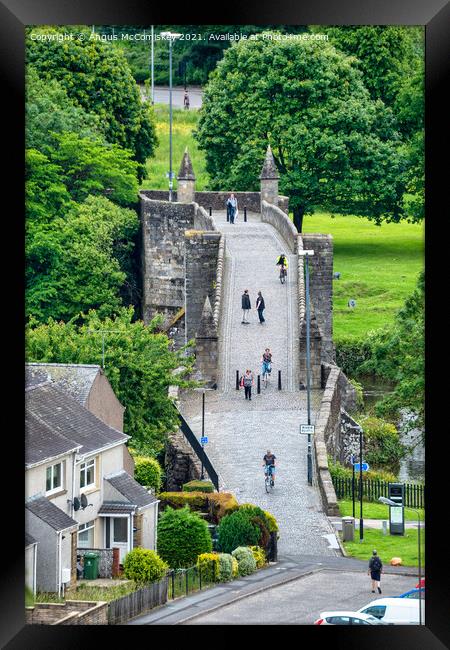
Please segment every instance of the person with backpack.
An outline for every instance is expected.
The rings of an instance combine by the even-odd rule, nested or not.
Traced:
[[[244,388],[245,395],[245,399],[247,399],[251,400],[251,388],[253,384],[253,374],[251,370],[247,369],[245,373],[241,379],[241,384]]]
[[[256,308],[258,312],[259,320],[260,324],[262,324],[266,321],[263,315],[263,312],[265,308],[265,302],[263,297],[261,291],[259,291],[258,294],[256,301]]]
[[[241,298],[241,303],[243,312],[242,323],[243,324],[249,324],[249,321],[247,320],[249,312],[251,308],[251,304],[248,289],[246,289],[243,294]]]
[[[378,555],[376,550],[373,550],[372,556],[369,562],[368,575],[370,575],[372,582],[372,593],[375,593],[375,586],[380,594],[382,593],[380,586],[381,575],[382,569],[382,561]]]

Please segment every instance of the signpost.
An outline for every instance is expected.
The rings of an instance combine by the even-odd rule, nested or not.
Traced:
[[[300,433],[308,436],[307,461],[307,474],[308,484],[312,486],[312,456],[311,439],[311,435],[313,435],[315,431],[315,426],[310,424],[300,424]]]
[[[208,437],[204,436],[202,437],[201,437],[200,441],[202,445],[207,444],[208,442]]]
[[[353,518],[355,518],[355,472],[362,472],[367,471],[371,468],[368,463],[363,461],[361,468],[361,463],[355,462],[353,454],[351,458],[352,468],[352,498]],[[362,490],[362,483],[359,488]]]

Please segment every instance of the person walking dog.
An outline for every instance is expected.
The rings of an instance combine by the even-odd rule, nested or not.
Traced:
[[[242,324],[249,324],[249,321],[247,320],[249,313],[250,308],[251,310],[251,304],[248,289],[245,289],[241,299],[242,310],[243,310]]]
[[[375,593],[375,586],[380,594],[382,593],[380,586],[381,575],[382,569],[382,562],[375,549],[374,551],[373,549],[372,556],[369,561],[368,575],[370,575],[372,583],[372,593]]]
[[[260,324],[262,324],[266,321],[263,315],[263,312],[265,308],[265,302],[263,297],[261,291],[259,291],[258,294],[256,301],[256,308],[258,312],[259,320]]]
[[[253,383],[253,374],[251,370],[247,369],[242,379],[242,383],[244,388],[245,395],[245,399],[247,399],[251,400],[251,390]]]

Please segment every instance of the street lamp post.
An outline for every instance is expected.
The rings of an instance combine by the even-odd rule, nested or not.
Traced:
[[[181,37],[183,34],[168,32],[161,32],[161,37],[169,39],[169,111],[170,115],[169,122],[170,120],[169,131],[169,201],[172,201],[173,176],[172,165],[172,124],[173,120],[172,113],[172,42]]]
[[[418,522],[418,567],[419,589],[419,625],[422,625],[422,603],[421,580],[421,522],[420,515],[419,511],[414,508],[407,506],[402,505],[401,507],[409,509],[413,511],[417,514]],[[380,496],[378,499],[380,502],[390,506],[398,507],[399,504],[392,500],[386,497]]]
[[[306,326],[306,370],[307,404],[307,422],[309,426],[311,423],[310,392],[310,371],[311,373],[310,364],[310,307],[309,284],[309,256],[315,255],[313,250],[302,250],[297,253],[305,257],[305,274]],[[312,485],[312,460],[311,435],[312,434],[308,433],[307,466],[308,485]]]
[[[152,24],[151,29],[151,102],[153,106],[154,104],[154,27]]]
[[[204,435],[205,412],[205,391],[203,391],[202,396],[202,439],[203,441]],[[202,442],[202,452],[201,471],[201,475],[200,480],[204,480],[204,443]]]

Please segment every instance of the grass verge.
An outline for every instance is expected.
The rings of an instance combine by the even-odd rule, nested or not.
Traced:
[[[353,542],[343,542],[344,547],[349,556],[369,562],[373,549],[376,549],[384,565],[388,565],[390,561],[393,557],[401,557],[403,566],[418,567],[418,531],[415,529],[407,529],[404,536],[384,535],[382,530],[365,528],[362,543],[359,539],[359,531],[355,529],[355,538]],[[421,562],[423,568],[425,561],[425,542],[423,530],[421,532]]]
[[[389,520],[389,507],[383,504],[379,503],[370,502],[363,500],[363,517],[369,519]],[[352,516],[352,499],[342,499],[338,503],[341,516]],[[417,516],[415,512],[409,509],[405,508],[405,521],[417,521]],[[360,515],[360,504],[358,500],[355,500],[355,518],[359,519]],[[422,522],[424,521],[425,513],[425,509],[418,509]]]

